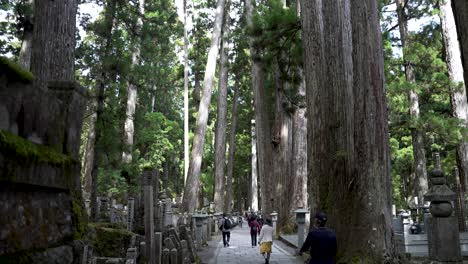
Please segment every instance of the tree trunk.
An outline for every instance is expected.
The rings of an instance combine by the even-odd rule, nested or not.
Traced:
[[[97,98],[94,96],[92,99],[90,109],[92,113],[89,118],[89,123],[87,139],[82,169],[83,181],[83,193],[86,199],[88,199],[91,193],[92,187],[92,178],[91,173],[92,173],[94,157],[94,153],[96,138],[96,126],[97,114],[96,110],[97,106]]]
[[[234,163],[234,159],[236,143],[235,139],[236,135],[237,121],[238,115],[239,93],[239,89],[240,83],[238,82],[235,87],[234,95],[233,99],[232,114],[231,112],[232,119],[231,123],[230,134],[228,158],[227,170],[226,185],[226,197],[225,202],[226,200],[225,207],[227,213],[231,213],[232,208],[230,206],[232,198],[232,185],[233,177]],[[239,179],[241,176],[239,174]]]
[[[249,202],[250,200],[250,209],[255,212],[259,210],[258,203],[258,173],[257,152],[257,139],[255,131],[256,131],[255,124],[255,120],[252,120],[251,122],[252,154],[251,162],[252,164],[252,169],[251,176]]]
[[[34,30],[33,24],[34,24],[33,20],[34,0],[26,0],[24,3],[26,7],[26,12],[28,13],[24,14],[23,29],[22,43],[19,55],[19,63],[25,70],[30,70],[31,66],[32,45],[33,37],[33,28]]]
[[[186,181],[188,173],[189,163],[189,71],[188,54],[189,50],[188,31],[188,23],[187,19],[188,15],[187,4],[187,0],[184,0],[183,4],[184,6],[184,185]]]
[[[230,24],[229,7],[230,5],[228,0],[225,5],[223,29],[220,53],[220,70],[218,92],[217,116],[215,142],[215,178],[214,201],[215,212],[223,212],[228,209],[224,204],[231,204],[226,201],[227,197],[225,195],[225,177],[226,155],[226,141],[227,119],[227,93],[229,60],[228,56],[229,44],[229,30]]]
[[[468,126],[468,105],[463,73],[463,68],[457,35],[454,16],[453,17],[451,0],[446,0],[440,3],[440,16],[442,28],[442,32],[445,46],[447,67],[450,80],[452,84],[451,90],[451,101],[453,116],[461,121],[465,130]],[[457,147],[457,163],[459,172],[460,180],[459,182],[461,185],[460,191],[464,190],[468,176],[468,142],[461,142]],[[460,231],[466,231],[464,220],[462,217],[460,224],[459,222]],[[463,206],[461,206],[459,214],[464,215],[463,210]]]
[[[99,52],[102,54],[102,58],[100,68],[101,72],[97,74],[96,93],[96,119],[94,131],[95,132],[94,155],[92,164],[88,165],[92,167],[91,174],[91,200],[90,204],[91,210],[90,220],[97,221],[97,188],[98,168],[100,160],[100,156],[104,154],[99,144],[102,135],[102,131],[104,128],[104,122],[103,117],[105,93],[105,84],[108,78],[107,79],[108,70],[103,60],[109,56],[112,48],[112,32],[115,16],[116,4],[116,0],[108,0],[106,4],[104,20],[104,34]]]
[[[193,142],[189,172],[185,188],[183,200],[183,208],[185,212],[192,213],[196,208],[196,199],[199,193],[199,185],[198,185],[201,169],[202,157],[206,131],[208,120],[209,108],[211,97],[214,76],[216,68],[216,61],[218,53],[218,49],[221,36],[221,31],[223,19],[225,0],[218,0],[217,5],[211,43],[206,66],[201,99],[196,123],[195,134]]]
[[[31,69],[35,77],[35,81],[39,88],[43,89],[47,89],[47,82],[52,81],[75,81],[74,64],[75,60],[74,56],[75,44],[76,20],[77,4],[76,0],[65,0],[61,1],[45,0],[35,2],[34,11],[34,30],[31,61]]]
[[[289,216],[289,208],[291,201],[293,198],[289,193],[289,189],[292,177],[291,178],[292,166],[292,118],[285,108],[289,104],[284,94],[285,86],[289,85],[281,77],[280,62],[277,60],[275,74],[276,92],[275,96],[276,101],[275,122],[275,134],[273,138],[274,153],[274,177],[273,181],[276,185],[275,195],[276,199],[274,201],[275,209],[278,213],[278,223],[277,228],[280,230],[288,224]]]
[[[308,111],[308,141],[310,145],[309,171],[315,193],[311,201],[312,208],[326,211],[329,216],[329,225],[337,231],[339,263],[361,262],[368,263],[382,263],[382,254],[393,254],[391,239],[390,208],[390,167],[386,105],[384,89],[383,62],[377,0],[359,0],[328,1],[314,0],[302,2],[302,13],[305,73],[307,86],[306,91]]]
[[[132,160],[133,138],[134,136],[134,117],[136,105],[137,97],[137,87],[136,80],[135,76],[131,76],[127,90],[127,98],[126,117],[124,125],[124,131],[123,148],[122,159],[123,163],[130,163]],[[137,32],[136,36],[138,40],[137,42],[141,42],[135,45],[135,49],[132,54],[132,64],[131,68],[133,69],[132,75],[135,75],[135,69],[140,63],[141,44],[142,40],[141,34],[143,23],[142,17],[144,16],[145,12],[145,0],[139,0],[139,15],[137,21]]]
[[[466,82],[468,79],[468,2],[465,0],[452,0],[453,13],[455,17],[456,24],[458,36],[461,52],[464,71],[464,78]],[[465,93],[468,94],[468,85],[465,88]]]
[[[293,148],[292,161],[292,187],[291,195],[293,196],[290,202],[288,212],[291,212],[298,208],[308,208],[307,195],[307,125],[306,110],[305,106],[301,106],[305,103],[300,103],[299,106],[294,113],[293,120],[293,140],[292,144]],[[305,100],[305,84],[303,80],[300,85],[299,90],[299,96]]]
[[[249,42],[252,65],[252,79],[255,114],[255,124],[257,140],[258,168],[260,183],[261,209],[263,214],[267,215],[273,211],[273,195],[275,186],[271,179],[275,177],[270,173],[272,166],[272,153],[269,117],[265,100],[266,97],[264,85],[264,65],[261,51],[257,45],[255,45],[255,37],[250,35]],[[253,6],[251,0],[246,0],[245,3],[247,24],[250,29],[253,24]]]
[[[413,150],[415,173],[415,179],[410,179],[414,186],[413,195],[418,198],[419,205],[422,206],[423,200],[423,196],[428,190],[428,185],[426,165],[426,159],[424,146],[423,131],[415,125],[411,130]],[[416,81],[412,62],[408,60],[407,48],[411,45],[408,32],[408,24],[406,10],[406,0],[397,0],[397,11],[400,35],[403,52],[403,56],[405,63],[405,70],[406,80],[410,83],[415,83]],[[409,99],[410,107],[409,111],[413,122],[417,122],[420,116],[419,103],[419,97],[416,91],[410,88],[409,93]]]

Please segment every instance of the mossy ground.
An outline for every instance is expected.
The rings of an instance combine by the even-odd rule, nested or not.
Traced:
[[[5,72],[9,80],[17,81],[25,83],[29,83],[30,82],[34,79],[34,75],[30,72],[24,69],[20,66],[15,63],[4,57],[0,56],[0,71]]]

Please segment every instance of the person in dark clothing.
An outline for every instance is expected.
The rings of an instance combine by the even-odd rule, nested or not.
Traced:
[[[337,241],[335,232],[331,229],[325,227],[327,221],[327,217],[325,213],[320,212],[315,215],[315,217],[317,228],[312,229],[308,234],[306,239],[304,243],[299,252],[300,256],[310,248],[310,260],[309,264],[333,264],[334,260],[337,250]]]
[[[223,240],[224,247],[229,247],[230,237],[230,233],[232,226],[232,225],[231,221],[226,213],[223,213],[223,218],[221,221],[219,228],[222,232]]]
[[[253,247],[257,246],[257,235],[260,234],[260,226],[258,222],[257,221],[255,216],[252,216],[251,220],[248,224],[250,231],[252,246]]]

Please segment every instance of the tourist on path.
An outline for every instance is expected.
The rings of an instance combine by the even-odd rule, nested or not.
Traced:
[[[228,217],[226,213],[223,213],[223,218],[221,221],[219,228],[222,232],[223,239],[223,243],[224,247],[229,247],[230,237],[230,233],[232,226],[231,220]]]
[[[260,228],[259,224],[256,219],[256,216],[252,216],[250,222],[248,223],[250,230],[251,239],[252,247],[255,247],[257,244],[257,236],[260,232]]]
[[[310,248],[310,260],[309,264],[333,264],[337,249],[337,243],[336,236],[335,232],[331,229],[325,227],[327,221],[327,217],[325,213],[320,212],[315,215],[316,228],[314,228],[309,232],[305,241],[302,247],[299,252],[299,256]]]
[[[270,256],[272,252],[273,236],[273,229],[271,220],[268,217],[265,222],[267,223],[262,227],[259,238],[260,249],[260,253],[262,254],[265,259],[265,263],[268,264],[269,262]]]
[[[241,229],[243,224],[243,220],[242,216],[239,216],[238,218],[238,222]]]

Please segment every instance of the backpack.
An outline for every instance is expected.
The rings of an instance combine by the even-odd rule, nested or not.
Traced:
[[[253,233],[257,233],[257,225],[254,225],[254,223],[251,227],[251,232]]]
[[[231,223],[229,219],[225,219],[224,222],[223,226],[225,230],[229,230],[231,227]]]

